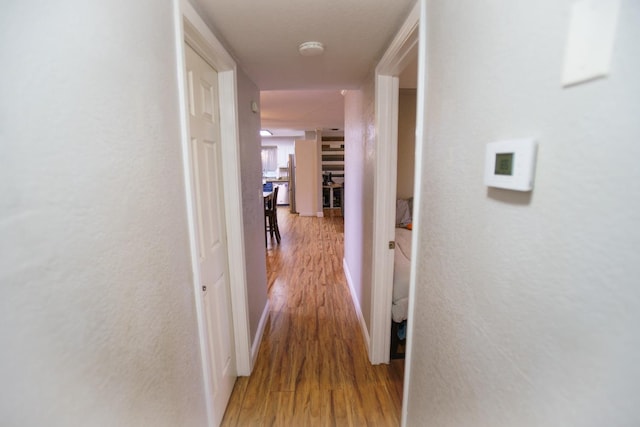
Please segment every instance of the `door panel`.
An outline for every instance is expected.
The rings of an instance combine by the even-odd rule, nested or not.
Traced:
[[[215,426],[219,424],[223,415],[236,378],[234,358],[229,284],[228,279],[228,255],[227,251],[224,215],[224,196],[221,173],[221,168],[218,88],[216,71],[199,56],[193,49],[186,45],[186,59],[189,94],[188,105],[190,114],[189,123],[191,136],[190,153],[190,162],[192,182],[194,191],[197,258],[204,316],[206,328],[209,378],[210,398],[213,404]]]

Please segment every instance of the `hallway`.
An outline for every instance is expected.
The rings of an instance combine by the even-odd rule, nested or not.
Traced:
[[[280,208],[277,215],[283,239],[280,245],[269,243],[267,250],[267,266],[270,313],[254,370],[251,377],[238,377],[222,425],[227,426],[272,425],[283,426],[298,425],[303,426],[329,425],[346,426],[377,425],[396,426],[400,424],[402,389],[403,361],[394,361],[391,365],[369,365],[365,346],[342,267],[344,226],[342,217],[301,217],[289,214],[288,209]]]

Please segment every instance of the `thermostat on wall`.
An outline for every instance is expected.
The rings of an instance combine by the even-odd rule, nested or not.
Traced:
[[[518,191],[531,191],[533,188],[536,162],[537,142],[532,138],[527,138],[523,139],[517,139],[494,142],[487,144],[485,160],[485,172],[484,181],[487,186]]]

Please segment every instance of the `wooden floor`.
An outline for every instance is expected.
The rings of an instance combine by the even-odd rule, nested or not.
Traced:
[[[400,426],[402,394],[403,361],[394,361],[389,365],[370,365],[365,346],[342,267],[344,227],[342,217],[333,216],[322,218],[301,217],[289,214],[287,209],[279,208],[278,217],[282,238],[280,246],[269,239],[267,254],[267,267],[270,305],[270,314],[252,376],[238,378],[223,420],[222,426]]]

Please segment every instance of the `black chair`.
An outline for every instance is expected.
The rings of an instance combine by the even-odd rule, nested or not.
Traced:
[[[267,243],[266,240],[266,233],[268,232],[272,240],[275,235],[278,245],[281,241],[281,237],[278,225],[277,218],[277,196],[279,188],[276,186],[273,191],[265,200],[265,247]]]

